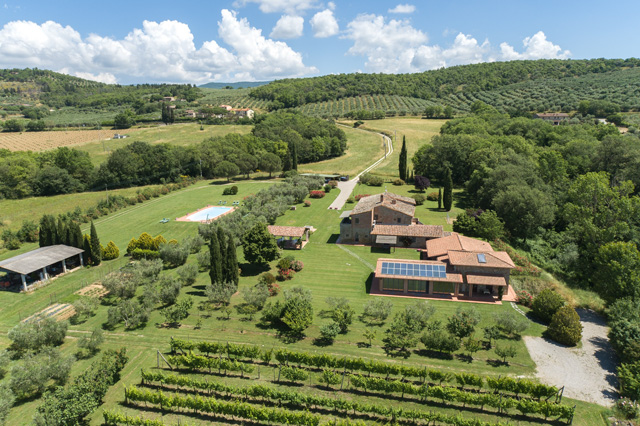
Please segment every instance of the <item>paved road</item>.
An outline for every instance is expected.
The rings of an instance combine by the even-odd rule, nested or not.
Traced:
[[[338,189],[340,189],[340,193],[328,208],[328,209],[341,210],[358,182],[361,175],[370,171],[376,167],[390,155],[393,153],[393,144],[391,138],[390,138],[383,134],[379,134],[386,141],[387,150],[386,154],[364,170],[352,179],[346,182],[338,182]]]

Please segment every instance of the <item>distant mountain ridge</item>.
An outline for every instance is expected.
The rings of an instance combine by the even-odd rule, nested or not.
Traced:
[[[246,82],[224,83],[220,83],[212,82],[208,83],[198,86],[200,88],[225,89],[224,88],[230,87],[234,89],[243,88],[250,88],[262,86],[272,83],[269,81],[258,81],[256,82]]]

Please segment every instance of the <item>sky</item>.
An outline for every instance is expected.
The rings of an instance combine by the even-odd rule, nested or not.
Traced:
[[[484,62],[548,58],[572,59],[640,57],[640,33],[637,29],[637,18],[640,14],[640,0],[620,0],[614,4],[593,1],[453,0],[390,1],[372,0],[331,1],[307,0],[227,0],[191,1],[139,0],[98,2],[69,0],[0,0],[0,68],[41,68],[108,83],[130,84],[145,83],[191,83],[257,81],[347,73],[412,73],[458,65]]]

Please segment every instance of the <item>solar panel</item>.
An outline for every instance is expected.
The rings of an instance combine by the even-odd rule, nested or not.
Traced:
[[[381,274],[390,275],[413,276],[418,277],[441,278],[446,278],[446,265],[430,264],[400,263],[399,262],[382,262]]]

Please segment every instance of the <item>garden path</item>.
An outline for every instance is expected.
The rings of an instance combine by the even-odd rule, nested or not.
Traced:
[[[583,326],[582,347],[571,348],[540,337],[525,336],[524,340],[531,356],[537,367],[537,377],[544,383],[561,387],[565,385],[564,396],[605,406],[611,406],[617,397],[616,386],[616,364],[615,355],[607,337],[608,329],[604,318],[592,311],[579,308],[578,312]]]
[[[370,171],[377,166],[393,153],[393,144],[391,138],[383,134],[379,133],[379,134],[386,142],[387,151],[384,156],[362,171],[352,179],[346,182],[338,182],[338,189],[340,189],[340,193],[328,208],[328,209],[341,210],[358,182],[361,175]]]

